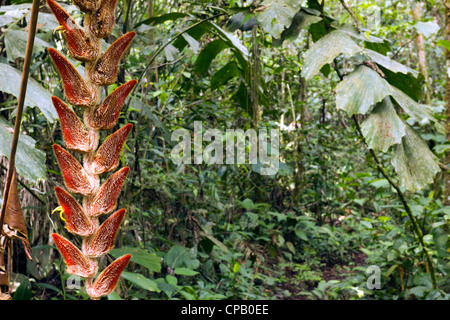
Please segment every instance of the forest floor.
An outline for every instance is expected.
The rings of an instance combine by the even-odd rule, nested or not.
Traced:
[[[339,263],[331,265],[325,264],[318,269],[320,270],[312,270],[308,272],[315,274],[318,277],[309,277],[303,272],[299,272],[285,271],[286,274],[283,281],[278,284],[274,293],[278,299],[291,300],[309,300],[313,299],[309,294],[305,294],[305,292],[310,292],[315,289],[320,281],[324,281],[327,282],[331,280],[336,280],[341,281],[351,274],[357,271],[352,270],[356,267],[366,265],[366,255],[360,251],[356,253],[352,252],[350,255],[350,261],[346,263]]]

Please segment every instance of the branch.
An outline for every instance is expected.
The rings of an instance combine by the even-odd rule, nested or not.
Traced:
[[[3,224],[7,206],[15,165],[15,159],[17,148],[24,105],[28,81],[33,49],[39,8],[39,0],[33,0],[31,12],[30,26],[29,30],[24,62],[21,84],[19,95],[12,143],[9,159],[9,163],[3,195],[3,200],[0,213],[0,234],[3,230]]]
[[[345,1],[346,0],[340,0],[341,3],[346,10],[350,15],[355,22],[356,26],[358,32],[361,32],[360,22],[359,20],[355,14],[348,5]]]

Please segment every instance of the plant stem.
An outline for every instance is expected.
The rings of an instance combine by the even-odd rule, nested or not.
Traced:
[[[436,272],[432,260],[430,256],[427,248],[424,242],[423,235],[421,230],[403,193],[398,185],[390,178],[385,169],[383,165],[377,156],[373,149],[368,148],[367,143],[362,133],[362,131],[356,115],[352,116],[358,132],[362,140],[368,149],[372,156],[377,166],[377,169],[395,190],[412,224],[414,232],[419,242],[423,249],[428,264],[433,286],[434,289],[438,290],[436,278]]]
[[[14,131],[9,159],[9,163],[3,195],[3,200],[0,213],[0,227],[1,229],[0,234],[3,230],[3,224],[9,196],[15,165],[15,159],[17,148],[24,105],[32,56],[39,8],[39,0],[33,0],[29,30],[24,62],[21,84],[18,100]]]

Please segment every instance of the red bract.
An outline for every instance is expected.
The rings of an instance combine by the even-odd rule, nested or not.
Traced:
[[[127,176],[129,171],[129,167],[125,167],[120,170],[114,174],[101,186],[99,191],[95,196],[93,201],[89,212],[91,216],[96,217],[102,215],[107,214],[111,212],[115,209],[117,205],[117,201],[121,191],[122,186]]]
[[[90,30],[95,36],[97,38],[103,38],[111,34],[114,26],[115,12],[115,7],[118,0],[98,0],[98,5],[95,11],[93,11],[91,15],[87,15],[86,18],[88,18],[87,24]]]
[[[86,287],[88,293],[92,298],[97,299],[102,296],[110,294],[116,286],[120,276],[122,272],[125,268],[131,259],[131,255],[126,255],[119,258],[109,265],[97,278],[93,284],[88,284],[87,289]]]
[[[53,104],[58,114],[63,135],[65,144],[68,149],[75,150],[82,152],[87,152],[92,151],[93,146],[91,144],[89,133],[86,129],[84,125],[75,113],[65,104],[58,98],[53,96],[52,99]]]
[[[114,14],[117,0],[72,0],[85,14],[83,22],[85,29],[81,28],[55,0],[48,0],[48,5],[61,25],[70,55],[77,60],[85,62],[84,68],[85,80],[61,53],[52,48],[48,49],[51,58],[62,79],[67,100],[71,105],[85,108],[82,119],[67,105],[55,96],[51,98],[60,120],[61,128],[66,148],[83,154],[82,164],[69,152],[57,144],[53,145],[54,153],[62,173],[65,185],[69,192],[81,194],[84,200],[79,203],[70,193],[56,186],[55,191],[58,202],[68,231],[83,238],[81,250],[60,235],[53,234],[54,241],[66,263],[68,272],[85,278],[87,292],[94,300],[112,292],[117,284],[120,275],[130,260],[130,255],[123,256],[112,263],[93,281],[98,269],[98,258],[106,254],[113,248],[118,231],[125,215],[126,209],[118,210],[100,225],[99,216],[109,214],[116,208],[120,193],[129,171],[128,167],[123,168],[114,173],[100,186],[100,174],[114,171],[119,165],[121,152],[132,127],[130,123],[111,134],[99,148],[100,130],[112,129],[118,122],[120,111],[127,97],[138,82],[132,80],[120,86],[104,99],[100,106],[101,87],[116,82],[120,61],[136,33],[131,31],[117,40],[101,55],[100,38],[110,35],[114,25]]]
[[[71,274],[86,278],[90,278],[94,276],[97,272],[97,268],[96,264],[92,260],[88,258],[74,245],[68,240],[58,234],[54,233],[52,236],[56,246],[63,257],[65,262],[67,266],[67,271]]]
[[[66,58],[56,50],[52,48],[48,48],[49,53],[51,58],[59,73],[62,79],[65,90],[65,94],[69,102],[74,105],[82,107],[87,107],[93,105],[95,102],[94,94],[93,94],[84,80],[78,72]]]
[[[84,210],[80,204],[68,193],[63,189],[55,186],[55,191],[58,201],[59,205],[63,208],[64,216],[66,223],[66,229],[70,232],[84,237],[92,235],[95,231],[96,226],[92,222],[86,214]]]
[[[128,47],[130,43],[137,33],[133,31],[124,35],[115,41],[105,52],[102,56],[97,62],[95,66],[92,81],[98,85],[108,85],[113,84],[116,80],[120,62],[122,56]]]
[[[119,163],[120,153],[122,149],[126,139],[133,126],[132,124],[129,124],[118,130],[105,140],[105,141],[101,146],[96,153],[92,169],[94,174],[98,175],[103,173],[112,171],[116,169]]]
[[[121,209],[112,215],[103,223],[95,234],[84,242],[83,251],[88,257],[95,258],[102,256],[109,252],[114,246],[115,239],[119,228],[125,215],[126,211],[125,209]]]
[[[98,57],[100,46],[98,41],[88,37],[84,31],[62,7],[53,0],[47,0],[48,5],[59,22],[64,29],[64,36],[71,56],[77,60],[86,61],[91,61]]]
[[[103,102],[88,118],[88,122],[90,126],[94,129],[99,130],[105,130],[112,129],[116,124],[120,114],[120,111],[126,99],[138,81],[134,80],[131,80],[117,88],[109,95],[106,98]]]
[[[89,195],[93,193],[95,189],[95,185],[91,181],[89,177],[84,169],[78,161],[68,152],[58,145],[54,144],[53,149],[58,162],[60,168],[63,174],[64,181],[67,189],[74,193],[79,193],[85,195]]]

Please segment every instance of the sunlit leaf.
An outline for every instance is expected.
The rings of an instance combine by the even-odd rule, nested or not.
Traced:
[[[347,34],[336,29],[318,40],[305,54],[304,66],[302,70],[302,76],[307,80],[311,79],[314,76],[319,73],[320,69],[326,64],[331,63],[335,58],[341,54],[343,54],[350,57],[358,53],[362,50]]]
[[[337,108],[346,111],[350,116],[354,114],[366,114],[372,106],[379,102],[392,93],[391,87],[377,72],[366,66],[359,66],[357,69],[344,78],[336,87],[336,104]]]
[[[261,12],[257,12],[255,16],[258,22],[260,23],[264,30],[268,32],[272,37],[276,38],[280,38],[281,34],[285,28],[287,28],[291,25],[294,15],[300,10],[301,2],[294,0],[266,0],[260,3],[261,7],[269,6]]]

